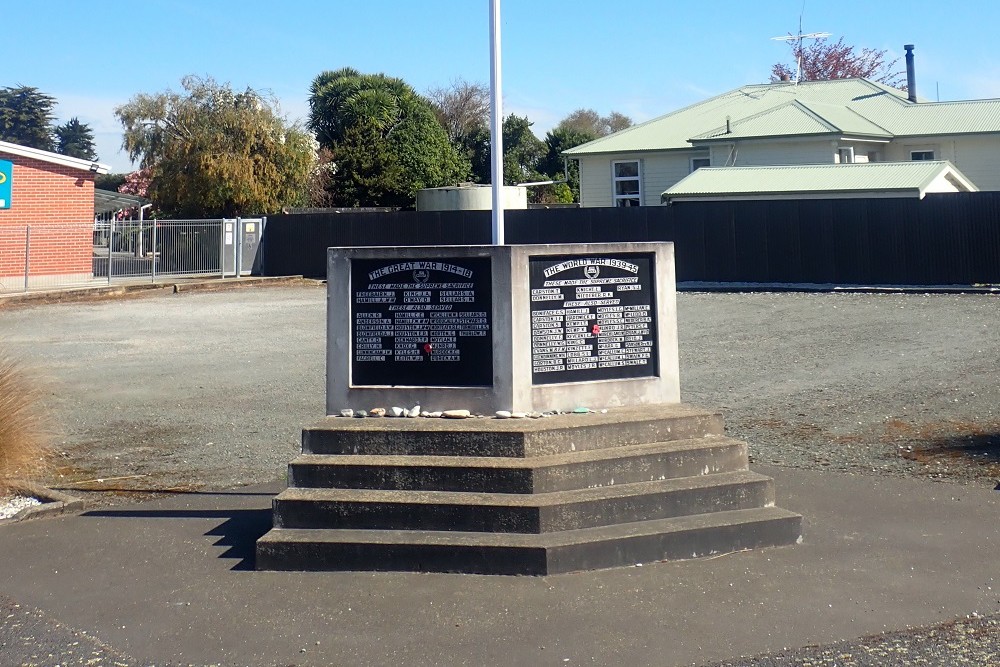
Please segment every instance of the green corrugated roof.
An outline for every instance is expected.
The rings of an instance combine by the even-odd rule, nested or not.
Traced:
[[[774,136],[780,127],[780,134],[786,136],[821,135],[838,135],[892,137],[885,129],[869,121],[847,107],[821,103],[796,100],[729,124],[729,128],[722,126],[693,138],[694,142],[713,141],[729,141],[737,139]]]
[[[913,191],[921,196],[927,187],[942,174],[949,174],[959,183],[974,191],[976,187],[948,161],[916,161],[918,162],[763,166],[700,168],[665,191],[662,197],[762,195],[814,193],[838,193],[876,191]]]
[[[797,84],[785,82],[745,86],[566,151],[567,155],[689,149],[701,141],[743,138],[828,134],[885,137],[914,135],[959,134],[979,132],[1000,132],[1000,99],[951,102],[909,102],[903,92],[865,79],[839,79],[841,80],[802,82]],[[725,137],[719,136],[725,130],[728,118],[730,134]]]

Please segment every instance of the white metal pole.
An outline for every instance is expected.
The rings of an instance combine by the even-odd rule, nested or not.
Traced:
[[[503,162],[501,61],[500,48],[501,42],[500,31],[500,0],[490,0],[491,91],[491,170],[492,192],[492,245],[504,245],[504,213],[502,196],[503,188]]]
[[[25,228],[25,249],[24,272],[24,291],[27,292],[29,288],[30,264],[31,226],[27,225]]]

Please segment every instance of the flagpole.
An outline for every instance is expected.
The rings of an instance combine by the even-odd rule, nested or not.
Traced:
[[[491,95],[491,120],[490,124],[491,140],[492,221],[492,245],[504,245],[503,177],[502,110],[500,36],[500,0],[490,0],[490,53],[491,75],[490,81]]]

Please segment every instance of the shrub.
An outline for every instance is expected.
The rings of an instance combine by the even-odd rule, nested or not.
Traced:
[[[42,473],[50,460],[50,437],[42,417],[40,406],[41,392],[38,385],[32,381],[22,367],[11,359],[0,356],[0,495],[8,491],[16,480],[27,479]]]

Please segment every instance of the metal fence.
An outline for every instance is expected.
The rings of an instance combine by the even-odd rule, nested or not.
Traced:
[[[686,202],[668,206],[506,211],[506,243],[521,244],[670,241],[675,244],[677,281],[690,283],[731,284],[877,285],[881,286],[1000,285],[1000,192],[928,194],[924,199],[858,199]],[[263,274],[325,277],[327,247],[338,246],[490,244],[490,211],[448,211],[442,212],[349,213],[270,216],[263,245]]]
[[[172,277],[214,276],[223,277],[235,275],[236,255],[238,248],[239,224],[234,220],[152,220],[100,221],[84,225],[50,224],[0,226],[0,292],[56,289],[162,280]]]

